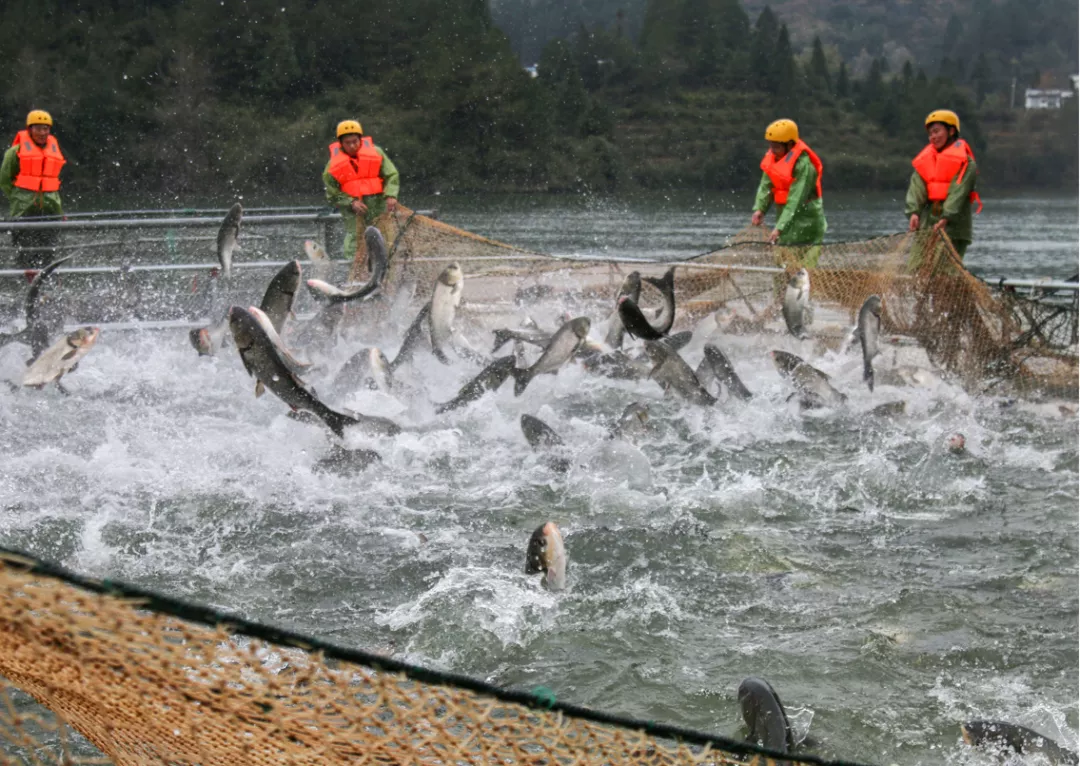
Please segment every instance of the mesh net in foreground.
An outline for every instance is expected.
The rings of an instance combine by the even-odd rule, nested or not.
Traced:
[[[728,764],[831,763],[811,756],[785,755],[781,760],[742,742],[650,723],[620,719],[555,701],[549,693],[512,693],[469,678],[449,676],[248,622],[115,583],[90,581],[16,552],[0,551],[0,762],[36,764],[378,764]]]
[[[692,328],[696,321],[715,311],[720,328],[732,332],[784,332],[779,307],[787,274],[808,263],[816,322],[810,333],[825,347],[837,348],[849,335],[863,301],[873,293],[883,297],[882,331],[895,343],[921,347],[928,364],[976,394],[994,388],[1023,394],[1077,396],[1077,294],[1051,307],[1008,297],[997,298],[984,282],[967,272],[946,235],[923,230],[861,241],[810,247],[769,246],[764,228],[747,228],[719,249],[682,262],[592,261],[559,258],[505,245],[401,208],[398,216],[384,216],[379,223],[392,252],[387,292],[411,291],[415,299],[426,299],[439,273],[451,262],[458,262],[467,276],[466,302],[477,311],[521,309],[535,297],[552,293],[600,302],[610,310],[623,277],[632,270],[657,277],[674,264],[678,310],[674,331]],[[364,269],[354,268],[354,277],[360,279]]]

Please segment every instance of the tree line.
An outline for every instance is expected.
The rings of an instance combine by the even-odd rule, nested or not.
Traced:
[[[993,84],[979,90],[976,65],[961,78],[942,70],[932,76],[910,62],[894,73],[883,56],[857,78],[816,39],[808,56],[796,56],[785,22],[767,8],[752,20],[738,0],[648,0],[636,38],[621,24],[580,26],[567,38],[546,43],[535,78],[525,70],[484,0],[401,0],[391,5],[247,0],[87,0],[74,7],[59,0],[8,0],[0,10],[0,54],[10,67],[0,91],[0,113],[13,136],[29,108],[46,108],[56,117],[55,131],[70,161],[64,175],[67,188],[89,195],[97,192],[230,197],[245,190],[321,194],[320,176],[337,120],[355,116],[401,169],[404,191],[614,190],[645,187],[745,188],[756,183],[764,125],[778,116],[795,118],[826,161],[831,187],[872,188],[904,183],[911,158],[925,140],[921,119],[932,108],[948,106],[963,114],[965,135],[979,152],[993,153],[977,104],[992,104]],[[1026,184],[1075,184],[1076,111],[1047,126],[1066,140],[1053,143],[1063,155],[1043,169],[1039,155],[1021,166]],[[1071,155],[1071,180],[1060,169]],[[995,125],[1018,117],[996,114]]]

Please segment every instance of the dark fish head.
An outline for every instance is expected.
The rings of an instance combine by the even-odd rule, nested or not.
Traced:
[[[249,348],[255,343],[255,339],[265,334],[262,331],[257,318],[252,313],[242,306],[232,306],[229,311],[229,326],[235,341],[241,352]]]
[[[283,267],[280,273],[296,280],[298,284],[301,275],[301,268],[299,260],[292,260]]]
[[[580,339],[584,340],[588,335],[591,325],[590,319],[586,317],[578,317],[571,320],[569,323],[572,328],[574,334]]]
[[[774,350],[770,352],[775,365],[780,373],[787,375],[791,374],[798,365],[803,363],[802,359],[796,355],[780,350]]]
[[[630,297],[636,301],[640,295],[641,287],[641,274],[637,271],[632,271],[625,278],[620,288],[617,299],[626,296]]]
[[[527,440],[534,449],[548,448],[562,445],[563,441],[548,425],[538,418],[524,413],[520,419],[521,429]]]
[[[947,443],[949,451],[955,454],[959,454],[964,452],[966,447],[966,441],[965,436],[961,433],[955,433],[948,438]]]
[[[384,236],[378,228],[374,226],[368,226],[365,230],[364,234],[365,238],[365,242],[369,249],[378,248],[384,251],[386,250],[386,244]]]
[[[651,362],[655,365],[660,364],[668,359],[671,353],[675,353],[665,344],[658,341],[649,341],[645,343],[645,352]]]
[[[463,273],[459,265],[455,262],[449,266],[442,272],[438,278],[438,282],[448,286],[454,286],[461,282],[463,277]]]
[[[1052,752],[1063,754],[1067,752],[1056,743],[1033,730],[1022,726],[1002,721],[974,720],[960,724],[963,741],[970,746],[989,748],[1001,754],[1011,751],[1019,754],[1042,752],[1048,755]],[[1069,753],[1062,761],[1076,763],[1072,756],[1076,754]],[[1051,758],[1052,762],[1060,760]]]
[[[631,402],[624,410],[614,428],[612,435],[617,436],[632,437],[645,431],[648,427],[649,411],[647,406],[639,402]]]
[[[881,297],[877,295],[872,295],[868,298],[867,298],[864,304],[873,315],[880,318],[883,303]]]

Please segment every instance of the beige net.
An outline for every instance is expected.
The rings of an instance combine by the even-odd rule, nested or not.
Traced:
[[[377,657],[330,647],[312,639],[245,622],[119,585],[91,582],[19,554],[0,551],[0,763],[221,764],[677,764],[778,763],[743,743],[641,722],[621,721],[556,702],[550,693],[512,694],[471,679],[449,677]],[[825,763],[814,757],[785,756],[784,762]]]
[[[787,277],[803,264],[809,265],[815,321],[812,333],[824,348],[838,348],[849,335],[863,301],[875,293],[883,298],[882,330],[894,345],[916,345],[925,353],[926,363],[975,393],[999,386],[1021,393],[1077,395],[1076,298],[1051,330],[1008,301],[997,298],[984,282],[966,271],[946,235],[923,230],[856,242],[800,247],[769,246],[764,228],[747,228],[718,250],[679,263],[573,260],[536,253],[479,236],[400,207],[397,216],[384,216],[378,223],[392,249],[387,291],[394,294],[405,288],[421,301],[429,295],[438,274],[451,262],[458,262],[469,280],[466,299],[476,311],[512,311],[548,294],[598,303],[591,308],[610,311],[622,279],[632,270],[657,277],[674,264],[678,308],[676,330],[691,328],[698,319],[715,312],[722,328],[731,332],[783,332],[779,307]]]

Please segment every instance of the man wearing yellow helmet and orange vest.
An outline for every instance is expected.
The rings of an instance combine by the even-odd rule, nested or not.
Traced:
[[[394,212],[399,190],[399,176],[396,167],[380,148],[373,143],[370,137],[364,135],[361,124],[354,120],[344,120],[338,124],[336,131],[337,141],[329,145],[330,157],[322,176],[328,202],[341,210],[346,235],[343,250],[346,259],[353,259],[357,253],[357,226],[366,227],[384,212]]]
[[[813,268],[817,265],[827,224],[823,211],[821,177],[823,168],[820,159],[799,137],[797,123],[788,119],[780,119],[770,124],[764,134],[770,146],[760,165],[763,173],[755,199],[751,223],[755,226],[761,225],[770,206],[775,203],[778,207],[776,224],[768,239],[770,243],[791,246],[807,246],[807,250],[798,259],[802,265]]]
[[[913,160],[914,171],[911,177],[905,203],[905,214],[909,219],[909,231],[930,227],[937,231],[944,230],[962,258],[972,239],[972,202],[977,204],[977,212],[981,210],[981,201],[976,191],[977,171],[975,158],[969,145],[960,136],[960,120],[954,112],[947,110],[935,110],[928,115],[925,122],[929,143]]]
[[[65,162],[56,139],[51,133],[53,121],[49,113],[41,110],[34,110],[28,113],[25,129],[18,132],[0,164],[0,188],[10,202],[9,216],[13,219],[37,216],[59,216],[63,214],[60,196],[60,172]],[[12,233],[13,244],[18,248],[16,267],[26,269],[44,266],[53,260],[54,250],[59,240],[58,231],[26,231]]]

